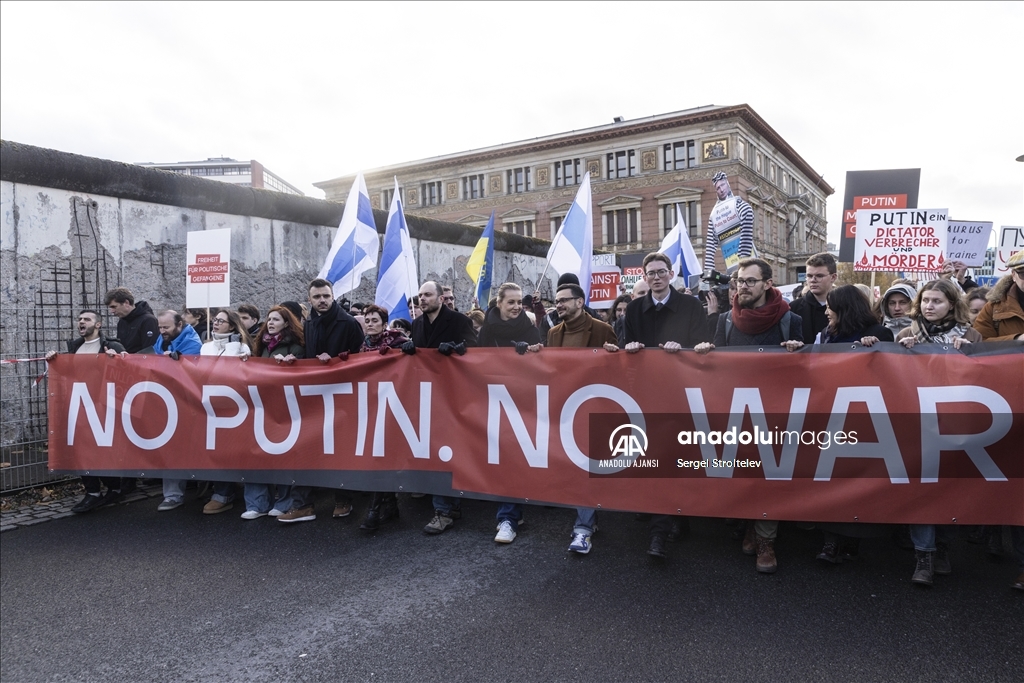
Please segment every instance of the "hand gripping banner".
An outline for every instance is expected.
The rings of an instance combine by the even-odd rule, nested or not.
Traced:
[[[193,357],[60,355],[49,366],[49,457],[54,472],[311,485],[344,489],[417,492],[486,499],[701,516],[779,520],[1024,525],[1024,349],[1018,344],[974,344],[966,354],[935,344],[907,350],[892,343],[870,348],[808,347],[795,354],[778,349],[716,350],[706,356],[647,349],[637,354],[599,350],[547,348],[521,357],[511,349],[472,349],[463,357],[421,348],[416,354],[359,354],[323,365],[314,359],[287,365],[263,359]]]

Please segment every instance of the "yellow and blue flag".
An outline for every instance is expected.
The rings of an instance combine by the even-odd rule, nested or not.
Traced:
[[[482,308],[486,308],[490,295],[494,262],[494,212],[492,211],[490,218],[484,230],[467,263],[466,269],[469,276],[476,285],[475,294],[478,305]]]

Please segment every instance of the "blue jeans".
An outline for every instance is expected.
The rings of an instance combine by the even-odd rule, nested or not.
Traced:
[[[499,524],[503,521],[510,521],[513,531],[517,531],[519,522],[522,518],[522,505],[517,503],[500,503],[496,517]]]
[[[268,513],[272,507],[282,512],[289,512],[292,501],[290,486],[282,485],[276,485],[277,493],[275,502],[271,505],[270,484],[244,484],[244,498],[247,511],[254,511],[262,513]]]
[[[935,552],[937,541],[948,545],[953,539],[955,535],[955,527],[951,525],[915,525],[910,525],[910,534],[915,550],[925,552]]]
[[[232,503],[235,497],[235,484],[232,482],[214,482],[212,500],[222,503]]]
[[[451,516],[451,512],[455,510],[460,510],[461,506],[461,502],[457,499],[445,496],[433,495],[432,500],[434,510],[441,513],[446,516]]]
[[[183,500],[186,483],[185,479],[173,479],[163,478],[162,482],[163,494],[164,499],[179,502]]]
[[[577,516],[574,526],[574,532],[583,531],[589,534],[593,534],[596,524],[596,517],[597,511],[593,508],[581,508],[576,508],[577,512]]]

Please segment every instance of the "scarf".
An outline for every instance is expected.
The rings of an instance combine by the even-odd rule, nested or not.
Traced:
[[[922,343],[951,343],[954,339],[965,336],[967,325],[957,323],[954,316],[951,314],[936,323],[930,323],[921,316],[916,317],[913,321],[911,328],[916,341]]]
[[[262,338],[263,343],[268,351],[271,352],[282,342],[282,333],[273,334],[265,333]]]
[[[913,322],[911,318],[907,316],[902,316],[897,318],[893,318],[886,316],[884,319],[883,325],[893,333],[894,337],[905,328],[910,326]]]
[[[731,317],[733,322],[742,333],[751,336],[762,334],[776,325],[789,310],[789,306],[777,288],[773,287],[766,291],[766,301],[764,305],[758,308],[741,308],[739,302],[739,296],[735,300],[732,308]]]

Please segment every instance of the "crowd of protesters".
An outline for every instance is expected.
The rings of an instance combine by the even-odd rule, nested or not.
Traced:
[[[873,345],[893,341],[909,349],[917,344],[942,343],[961,351],[968,344],[1002,341],[1024,342],[1024,252],[1019,252],[1007,263],[1010,272],[988,290],[978,287],[959,264],[947,264],[937,279],[926,282],[895,280],[877,300],[869,288],[839,283],[836,262],[830,253],[817,254],[807,260],[804,286],[789,303],[775,286],[771,265],[757,258],[743,259],[729,281],[728,295],[708,292],[705,305],[687,289],[673,289],[674,271],[666,255],[652,252],[643,260],[644,278],[602,313],[587,308],[585,294],[576,276],[565,274],[557,282],[554,302],[542,302],[538,292],[527,294],[515,283],[501,284],[492,300],[465,313],[456,310],[454,291],[429,280],[421,286],[410,307],[412,320],[389,320],[389,312],[378,306],[336,301],[330,281],[313,279],[303,301],[283,301],[272,306],[263,320],[259,308],[251,304],[209,311],[191,309],[154,311],[124,286],[106,293],[104,304],[118,320],[116,336],[105,335],[97,310],[80,311],[77,337],[68,342],[67,353],[194,355],[275,358],[280,364],[315,358],[322,362],[356,353],[433,349],[445,355],[465,354],[468,347],[509,347],[521,354],[540,353],[544,347],[587,347],[631,353],[654,347],[674,354],[688,348],[705,355],[720,347],[775,345],[792,352],[813,344]],[[314,487],[247,482],[242,489],[245,521],[270,516],[285,524],[315,520]],[[931,585],[935,575],[950,574],[949,547],[955,536],[953,526],[911,525],[896,528],[896,536],[915,550],[914,584]],[[775,552],[777,520],[730,520],[743,553],[754,557],[757,572],[774,573],[779,565]],[[834,565],[858,556],[860,538],[877,534],[877,525],[822,524],[823,548],[817,559]],[[135,479],[83,477],[86,494],[72,511],[82,514],[122,500],[135,487]],[[665,559],[668,541],[679,539],[687,527],[686,517],[650,516],[648,555]],[[359,529],[370,531],[398,518],[398,499],[394,492],[374,492]],[[462,518],[459,499],[434,495],[432,517],[423,529],[426,534],[440,535]],[[597,515],[594,509],[578,508],[568,551],[590,553]],[[496,543],[513,543],[523,519],[523,504],[507,502],[498,506]],[[231,482],[212,482],[212,494],[202,513],[219,514],[234,509],[237,485]],[[165,478],[160,512],[183,506],[185,480]],[[1002,529],[981,527],[971,532],[970,541],[988,544],[993,553],[1001,545]],[[1022,572],[1011,586],[1024,592],[1024,527],[1012,527],[1011,534]],[[346,517],[354,512],[351,495],[336,489],[333,517]]]

